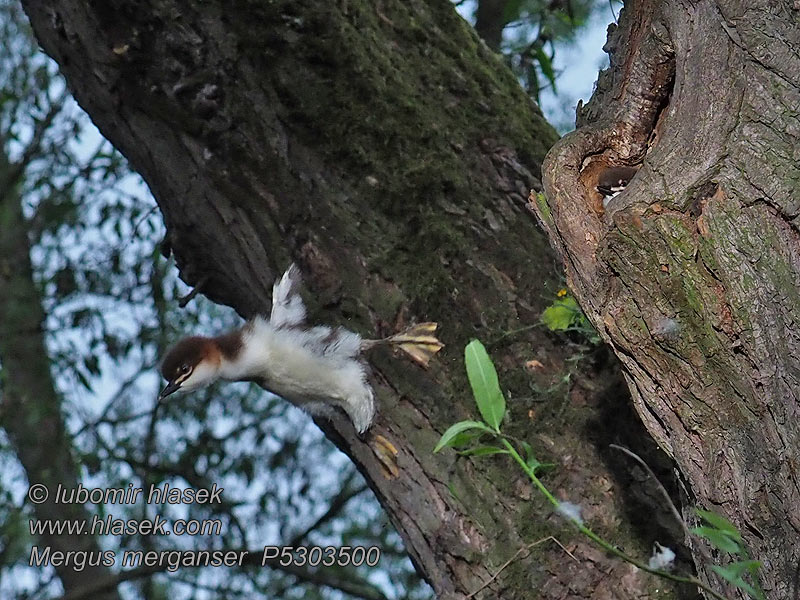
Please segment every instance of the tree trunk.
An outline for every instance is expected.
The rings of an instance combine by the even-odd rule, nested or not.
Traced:
[[[689,502],[725,515],[740,529],[751,557],[762,562],[761,582],[769,598],[790,598],[800,554],[800,369],[797,358],[800,348],[800,261],[797,108],[800,104],[800,14],[797,3],[725,0],[687,3],[654,0],[630,3],[610,37],[611,67],[601,77],[591,102],[581,112],[578,130],[558,142],[543,167],[547,197],[537,199],[538,215],[567,267],[569,282],[590,318],[622,362],[638,413],[662,448],[675,458],[692,494]],[[643,165],[629,186],[604,209],[594,187],[604,164]]]
[[[495,51],[499,51],[502,41],[503,31],[507,22],[505,17],[507,0],[482,0],[478,2],[475,12],[475,30],[481,38],[487,44],[489,48]]]
[[[538,165],[557,136],[497,57],[489,52],[447,1],[231,2],[29,0],[25,6],[43,47],[58,61],[80,104],[148,182],[162,210],[182,278],[215,301],[231,305],[244,317],[268,311],[273,279],[293,260],[300,264],[307,284],[310,313],[320,322],[341,323],[370,337],[390,333],[409,321],[438,320],[446,347],[427,372],[383,350],[370,356],[380,409],[374,430],[398,447],[399,478],[387,479],[374,455],[343,418],[322,424],[327,434],[356,462],[400,532],[417,567],[441,597],[460,598],[490,583],[482,597],[529,598],[533,587],[543,597],[641,597],[653,583],[588,546],[534,497],[526,480],[499,457],[475,460],[431,452],[441,433],[455,421],[476,416],[463,369],[463,348],[471,337],[504,341],[491,347],[510,400],[508,431],[531,441],[562,467],[547,480],[560,497],[582,502],[598,528],[637,552],[648,553],[652,540],[640,541],[619,496],[620,484],[599,448],[612,440],[630,427],[608,367],[558,402],[551,415],[533,400],[523,362],[536,357],[550,375],[562,373],[570,351],[532,326],[559,286],[551,253],[526,208],[528,191],[541,189]],[[531,548],[532,559],[517,551],[555,531],[578,559],[577,563],[548,541]],[[490,582],[497,570],[515,555],[517,560]]]
[[[78,486],[80,468],[73,457],[71,439],[64,427],[61,400],[50,372],[50,362],[45,344],[43,303],[31,266],[28,224],[23,215],[23,202],[18,192],[20,185],[18,180],[27,165],[23,163],[12,164],[0,149],[0,360],[3,364],[0,382],[0,422],[25,472],[36,503],[30,501],[36,522],[55,524],[69,522],[84,523],[87,529],[91,526],[90,515],[83,504],[56,502],[58,487],[70,490]],[[33,540],[38,552],[31,554],[31,561],[45,560],[45,567],[52,563],[66,593],[86,587],[99,578],[111,576],[108,568],[100,564],[101,551],[95,537],[69,532],[51,533],[46,530]],[[63,564],[64,556],[76,552],[81,553],[76,561],[83,561],[86,567],[77,570],[70,564]],[[119,595],[113,590],[95,596],[100,600],[115,600]],[[31,144],[33,158],[39,150],[35,147],[39,140],[36,134]],[[50,109],[53,116],[61,109],[60,105]]]

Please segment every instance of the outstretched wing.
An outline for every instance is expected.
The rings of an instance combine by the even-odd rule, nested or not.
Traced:
[[[273,301],[270,322],[276,328],[292,327],[301,325],[305,321],[306,311],[302,299],[298,292],[301,281],[300,271],[295,264],[291,264],[281,278],[274,283],[273,290]]]

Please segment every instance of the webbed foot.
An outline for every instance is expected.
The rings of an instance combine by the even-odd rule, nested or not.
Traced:
[[[391,336],[382,341],[397,347],[405,353],[422,367],[427,368],[431,359],[444,345],[434,335],[437,328],[438,324],[434,322],[426,322],[412,326],[397,334]]]
[[[398,450],[388,439],[381,435],[377,434],[372,434],[366,442],[372,450],[378,460],[385,478],[390,479],[396,479],[399,475],[399,469],[397,463]]]

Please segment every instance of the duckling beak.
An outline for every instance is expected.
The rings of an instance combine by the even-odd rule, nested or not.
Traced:
[[[180,389],[181,383],[176,382],[172,381],[160,392],[158,399],[160,401],[172,394]]]

